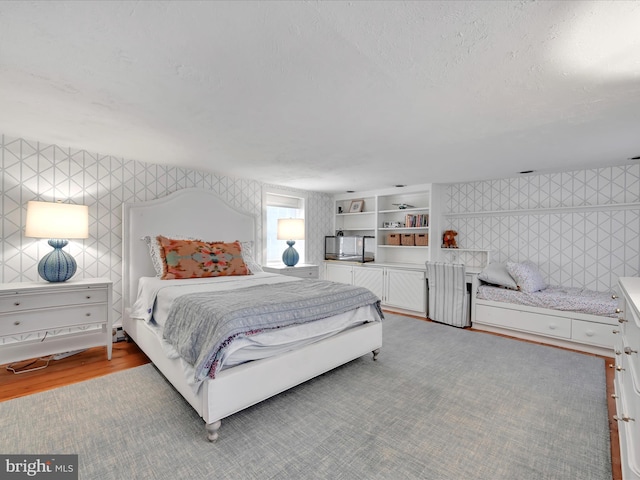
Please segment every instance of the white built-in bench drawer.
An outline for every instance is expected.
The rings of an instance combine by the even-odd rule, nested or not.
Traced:
[[[614,345],[618,336],[612,332],[620,330],[619,326],[578,320],[572,318],[572,339],[579,342],[611,348],[613,348]]]
[[[489,307],[482,305],[477,305],[476,310],[476,321],[496,326],[522,331],[567,339],[571,339],[571,319],[509,309],[495,308]]]

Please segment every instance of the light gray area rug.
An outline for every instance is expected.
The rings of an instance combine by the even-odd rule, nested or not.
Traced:
[[[443,479],[468,480],[612,479],[604,365],[599,358],[399,316],[386,314],[382,353],[375,363],[368,355],[224,420],[217,443],[206,442],[203,422],[151,364],[43,393],[0,403],[0,453],[78,453],[81,479]]]

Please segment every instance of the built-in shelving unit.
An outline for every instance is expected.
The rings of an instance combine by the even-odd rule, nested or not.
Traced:
[[[415,186],[389,189],[381,191],[339,195],[335,197],[335,231],[346,235],[367,235],[374,236],[376,245],[375,258],[377,263],[392,264],[408,264],[424,267],[424,263],[434,255],[430,242],[430,232],[439,230],[433,230],[434,220],[438,215],[433,213],[434,195],[433,186],[429,184]],[[363,202],[362,211],[352,211],[353,202]],[[439,250],[439,241],[435,249]]]
[[[431,200],[432,186],[428,185],[416,190],[387,192],[378,196],[377,244],[378,248],[377,261],[389,263],[414,263],[422,265],[430,258],[429,236],[431,215]]]

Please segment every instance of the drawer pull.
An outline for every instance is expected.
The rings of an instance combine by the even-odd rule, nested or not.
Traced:
[[[615,314],[616,313],[618,314],[623,312],[624,311],[619,308],[616,308],[615,310]]]
[[[615,394],[611,394],[611,396],[610,394],[611,398],[615,399],[619,398],[619,396]]]
[[[618,321],[621,324],[626,322],[629,321],[623,318],[619,318]]]
[[[595,332],[592,330],[586,330],[585,335],[586,333],[586,336],[590,337],[594,336]]]
[[[88,295],[87,294],[86,299],[90,299],[91,297],[92,296]]]
[[[613,330],[612,333],[614,334],[618,334],[619,332],[619,330]]]
[[[613,298],[614,300],[618,298],[619,297],[615,294],[612,294],[611,296],[612,300]]]
[[[628,355],[630,355],[634,353],[638,353],[638,350],[632,350],[631,347],[627,347],[629,346],[625,347],[624,348],[624,353]]]
[[[621,351],[617,350],[615,350],[615,355],[621,355],[622,353]]]
[[[21,324],[21,322],[19,321],[14,321],[14,325],[17,326]]]
[[[615,368],[616,371],[620,372],[625,370],[622,366],[618,365],[609,364],[610,369],[611,368]]]
[[[22,303],[18,302],[15,302],[14,305],[16,306],[18,306]]]
[[[616,415],[613,416],[613,419],[617,421],[624,421],[626,422],[635,421],[635,419],[623,414],[621,418]]]
[[[90,311],[89,313],[86,313],[85,315],[86,317],[90,317],[91,315]]]
[[[549,327],[550,330],[555,330],[557,328],[555,324],[550,324]]]

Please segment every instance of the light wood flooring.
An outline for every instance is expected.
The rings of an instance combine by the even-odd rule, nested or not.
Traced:
[[[40,370],[18,374],[7,371],[4,365],[0,369],[0,402],[56,388],[62,386],[87,380],[149,363],[149,358],[132,342],[118,342],[113,345],[112,361],[107,360],[105,347],[96,347],[66,358],[51,362],[47,368]],[[615,363],[612,358],[600,357],[605,360],[611,446],[613,480],[622,480],[620,454],[617,423],[612,418],[615,413],[615,401],[612,397],[614,372],[608,365]],[[20,362],[15,364],[16,368],[30,362]],[[477,331],[481,334],[494,334],[489,332]],[[424,321],[423,317],[415,317]]]
[[[0,367],[0,402],[56,388],[62,386],[79,382],[149,363],[147,356],[132,342],[119,342],[113,344],[112,361],[107,360],[106,347],[96,347],[60,360],[51,360],[46,368],[39,370],[17,374],[7,370],[5,366]],[[47,362],[38,361],[34,364],[30,361],[13,363],[13,367],[17,370],[21,367],[31,368],[43,365]]]

